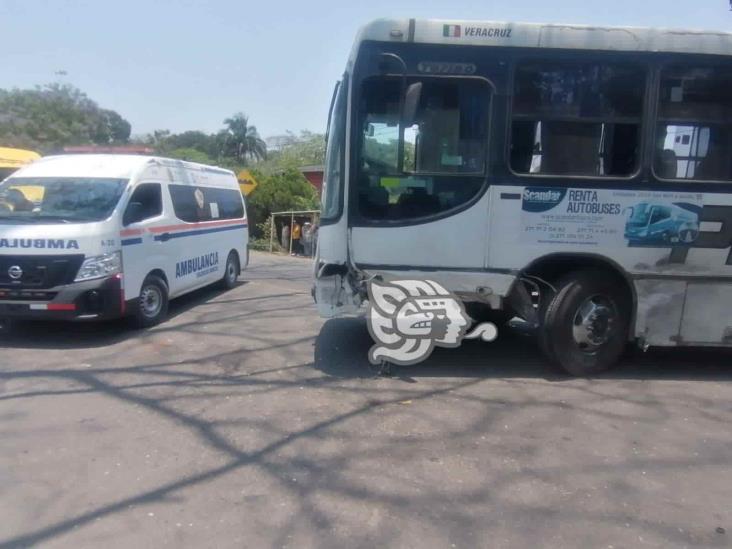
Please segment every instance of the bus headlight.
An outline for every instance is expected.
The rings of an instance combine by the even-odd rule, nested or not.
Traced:
[[[118,251],[115,252],[87,258],[83,262],[74,281],[77,282],[110,276],[121,272],[122,266],[121,253]]]

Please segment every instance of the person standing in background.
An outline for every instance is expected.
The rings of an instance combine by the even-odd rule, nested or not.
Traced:
[[[296,220],[293,224],[291,231],[292,245],[292,255],[298,255],[302,253],[300,240],[301,238],[301,226]]]
[[[302,235],[301,239],[303,250],[303,252],[306,257],[310,257],[313,255],[312,240],[312,230],[313,228],[311,222],[305,222],[302,227]]]

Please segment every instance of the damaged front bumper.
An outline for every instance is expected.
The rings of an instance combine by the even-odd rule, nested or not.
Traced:
[[[364,300],[355,286],[352,276],[345,265],[325,263],[318,263],[316,267],[312,294],[317,306],[320,316],[324,318],[331,318],[341,316],[362,314],[364,311],[362,307]]]

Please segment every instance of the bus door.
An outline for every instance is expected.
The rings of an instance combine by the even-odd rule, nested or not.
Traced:
[[[486,184],[486,154],[491,88],[486,80],[478,78],[420,78],[410,79],[376,76],[365,79],[361,84],[356,141],[357,150],[351,204],[351,256],[356,265],[367,270],[440,271],[481,270],[485,264],[487,203]]]

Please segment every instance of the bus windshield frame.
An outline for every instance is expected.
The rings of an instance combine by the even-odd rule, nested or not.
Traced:
[[[325,225],[336,222],[340,219],[343,209],[343,197],[346,178],[345,169],[346,132],[348,113],[349,76],[346,72],[334,90],[328,122],[324,173],[321,197],[321,211],[320,224]]]

